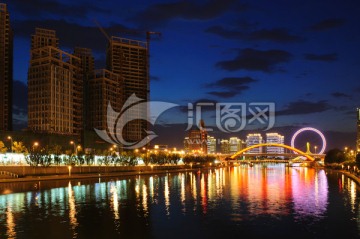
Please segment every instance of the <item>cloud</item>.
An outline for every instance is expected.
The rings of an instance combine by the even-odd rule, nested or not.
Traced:
[[[296,35],[291,35],[288,30],[283,28],[265,29],[249,32],[241,32],[243,31],[225,29],[224,27],[220,26],[213,26],[206,29],[205,32],[211,33],[222,37],[226,39],[241,39],[253,41],[269,41],[281,43],[286,43],[299,42],[304,41],[304,38]]]
[[[239,94],[239,91],[211,91],[206,93],[208,94],[222,98],[231,98]]]
[[[333,108],[326,102],[328,101],[322,100],[317,102],[313,102],[300,100],[299,101],[291,102],[290,103],[286,105],[285,109],[276,112],[277,117],[278,116],[285,115],[299,115],[317,113],[323,112]]]
[[[258,81],[250,77],[227,77],[212,83],[210,83],[204,86],[207,88],[215,88],[226,89],[223,91],[211,91],[206,93],[208,94],[223,98],[230,98],[235,96],[241,93],[241,92],[250,88],[248,84]]]
[[[349,95],[341,92],[335,92],[331,94],[333,97],[338,98],[346,98],[351,99],[353,98]]]
[[[160,81],[160,78],[156,76],[150,76],[150,80],[152,81],[156,81],[156,82]]]
[[[315,54],[307,53],[309,54],[305,54],[304,57],[307,60],[316,61],[320,61],[329,62],[336,61],[338,58],[336,53],[326,54],[319,55]]]
[[[30,5],[28,0],[11,0],[10,4],[16,9],[16,11],[27,18],[35,19],[33,18],[40,19],[46,17],[51,17],[56,16],[78,18],[83,18],[87,16],[92,12],[101,13],[109,13],[109,11],[102,8],[100,4],[91,4],[91,2],[87,2],[85,5],[83,2],[74,1],[66,3],[52,0],[32,0]]]
[[[333,18],[331,19],[326,19],[319,22],[311,26],[310,29],[314,31],[323,31],[328,30],[333,28],[342,27],[340,26],[344,25],[345,21],[344,19],[337,18]]]
[[[238,4],[236,0],[209,0],[204,3],[197,3],[190,1],[181,1],[169,3],[161,3],[152,5],[148,7],[142,12],[138,13],[138,15],[131,19],[130,19],[141,25],[147,24],[148,25],[157,26],[162,25],[172,19],[177,18],[188,20],[207,20],[215,18],[230,10],[242,11],[247,8],[246,5]]]
[[[292,56],[289,52],[281,50],[265,50],[265,51],[248,48],[239,50],[238,56],[232,60],[216,62],[216,66],[222,69],[229,71],[243,70],[258,71],[271,72],[275,70],[275,66],[281,63],[290,61]]]
[[[83,26],[75,23],[71,23],[65,20],[49,20],[45,21],[39,20],[29,20],[27,21],[14,21],[13,25],[16,35],[22,37],[27,38],[35,33],[35,29],[36,27],[49,29],[56,30],[57,37],[60,39],[60,45],[64,47],[71,48],[78,46],[90,48],[96,51],[102,51],[105,55],[105,51],[107,44],[107,40],[106,38],[97,26],[93,22],[93,26]],[[130,29],[124,25],[118,24],[112,24],[107,27],[103,27],[104,31],[110,36],[115,35],[124,35],[124,33],[135,32],[137,30]]]

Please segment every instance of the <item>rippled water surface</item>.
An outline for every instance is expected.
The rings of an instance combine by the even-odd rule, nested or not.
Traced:
[[[0,184],[0,238],[153,238],[281,238],[285,236],[293,238],[360,238],[359,202],[360,192],[356,183],[340,174],[327,172],[321,169],[294,167],[287,167],[283,164],[257,164],[253,167],[243,166],[213,169],[200,172],[169,173],[150,176],[141,176],[121,178],[105,178],[83,181],[49,181],[25,183]]]

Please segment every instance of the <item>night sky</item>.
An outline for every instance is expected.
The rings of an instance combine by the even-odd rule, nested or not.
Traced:
[[[276,120],[273,130],[263,131],[264,125],[248,125],[241,133],[223,134],[214,128],[213,136],[220,138],[228,138],[232,136],[244,137],[248,132],[279,132],[285,134],[285,143],[289,144],[290,137],[297,129],[307,126],[314,127],[324,132],[331,147],[355,146],[356,128],[356,107],[360,106],[360,27],[360,2],[356,0],[291,0],[260,0],[246,1],[224,0],[175,1],[152,1],[138,0],[126,1],[104,0],[87,1],[55,0],[2,0],[8,7],[15,36],[14,47],[14,68],[15,90],[14,109],[15,127],[19,129],[26,126],[26,96],[27,73],[30,51],[30,35],[34,33],[36,26],[56,30],[62,49],[71,52],[75,46],[92,48],[96,61],[96,68],[105,68],[105,52],[107,41],[94,22],[95,18],[109,35],[134,38],[145,41],[145,31],[162,32],[162,37],[153,36],[151,43],[151,100],[170,102],[183,106],[166,111],[160,118],[154,130],[159,136],[156,142],[181,147],[187,126],[187,104],[199,102],[274,102],[276,106]],[[214,126],[215,111],[208,109],[203,116],[207,126]],[[316,135],[309,132],[306,137],[314,140],[313,145],[318,144]]]

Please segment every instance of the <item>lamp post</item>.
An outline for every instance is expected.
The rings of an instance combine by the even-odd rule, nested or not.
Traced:
[[[74,149],[74,154],[77,154],[77,149],[76,145],[74,141],[70,141],[70,144],[73,145]]]
[[[13,153],[13,140],[11,136],[8,136],[7,139],[10,140],[11,144],[11,153]]]
[[[315,153],[316,155],[317,150],[317,146],[314,146]]]
[[[39,143],[38,142],[34,142],[33,146],[33,150],[35,150],[39,145]]]

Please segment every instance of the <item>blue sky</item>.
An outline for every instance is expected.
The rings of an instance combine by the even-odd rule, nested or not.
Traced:
[[[264,0],[242,1],[231,0],[169,1],[124,1],[106,0],[102,1],[18,0],[1,1],[8,4],[15,37],[14,63],[15,67],[14,77],[17,81],[14,88],[19,92],[26,92],[27,72],[29,58],[30,38],[36,27],[55,29],[60,40],[61,48],[70,52],[76,46],[92,48],[96,59],[97,68],[105,68],[105,57],[106,39],[97,27],[93,20],[97,20],[109,35],[128,37],[145,40],[145,31],[161,32],[161,37],[154,36],[151,42],[151,99],[170,102],[185,106],[189,103],[207,100],[214,102],[274,102],[276,106],[276,121],[273,131],[285,133],[288,142],[293,131],[304,126],[311,126],[323,131],[332,142],[331,146],[341,147],[355,144],[356,119],[355,109],[359,106],[360,80],[360,29],[357,25],[360,21],[360,2],[356,0],[320,0],[316,1],[306,0],[278,0],[268,1]],[[168,138],[172,137],[169,144],[181,146],[186,120],[186,112],[179,107],[164,113],[159,122],[159,143],[169,142]],[[15,123],[19,126],[26,124],[26,94],[16,94],[15,105]],[[257,125],[246,127],[242,133],[229,135],[213,132],[216,137],[244,136],[247,132],[257,132]],[[213,125],[214,113],[208,112],[204,117],[208,125]],[[259,125],[259,132],[266,133],[261,130],[263,126]]]

